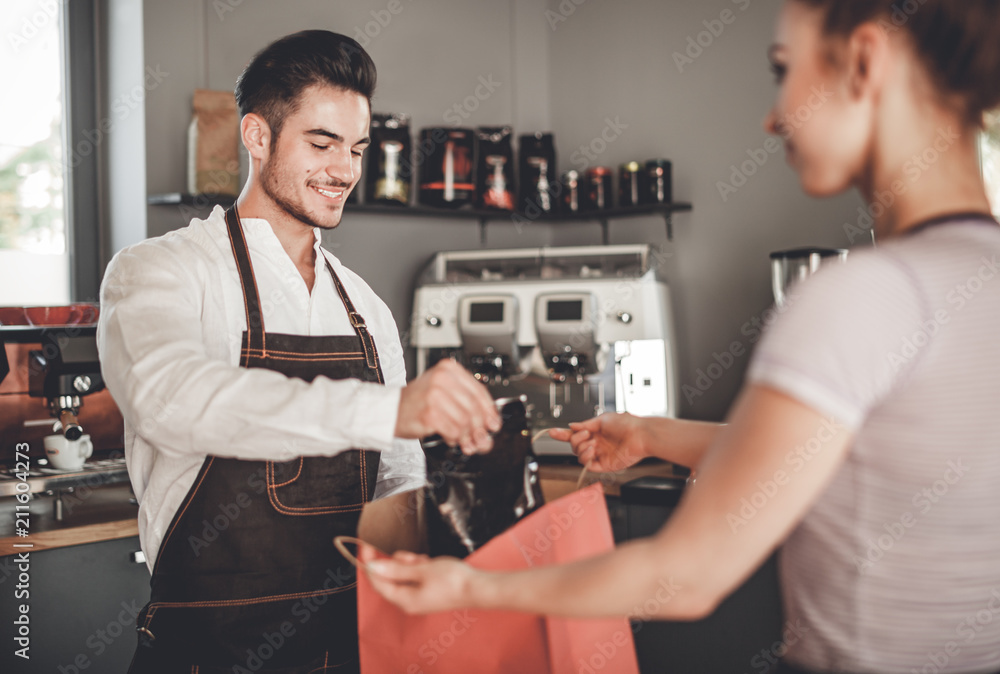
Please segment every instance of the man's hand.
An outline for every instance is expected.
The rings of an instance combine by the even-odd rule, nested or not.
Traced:
[[[395,431],[396,438],[420,438],[437,433],[452,445],[459,445],[465,454],[489,451],[492,447],[492,439],[489,433],[499,431],[502,425],[498,411],[486,387],[454,360],[448,359],[440,362],[402,389]]]
[[[642,427],[643,419],[627,413],[608,413],[583,422],[570,423],[570,430],[562,429],[550,429],[549,436],[556,440],[571,443],[573,452],[578,456],[580,462],[594,472],[614,472],[624,470],[649,455]]]

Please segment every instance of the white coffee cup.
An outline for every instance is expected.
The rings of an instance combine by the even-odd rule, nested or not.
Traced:
[[[61,470],[72,470],[81,468],[87,458],[91,457],[93,450],[93,444],[89,435],[85,434],[75,441],[68,440],[62,435],[50,435],[45,437],[43,441],[46,457],[53,468]]]

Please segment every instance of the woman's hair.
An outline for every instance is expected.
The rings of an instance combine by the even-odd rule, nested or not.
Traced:
[[[831,36],[847,36],[862,23],[874,21],[887,32],[905,31],[937,90],[947,98],[956,97],[962,101],[965,117],[970,123],[981,124],[983,113],[1000,105],[1000,0],[794,0],[825,12],[824,32]]]
[[[370,103],[376,84],[376,70],[373,62],[365,50],[352,38],[325,30],[308,30],[286,36],[269,45],[255,55],[237,81],[235,95],[241,117],[251,112],[261,115],[272,130],[271,142],[274,146],[286,116],[294,110],[304,89],[317,84],[326,85],[364,95]]]

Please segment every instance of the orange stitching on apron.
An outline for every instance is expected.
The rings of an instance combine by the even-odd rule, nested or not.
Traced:
[[[360,450],[360,472],[362,495],[362,502],[368,502],[367,493],[367,482],[366,459],[365,450]]]
[[[256,281],[253,265],[245,233],[242,227],[242,222],[235,203],[233,209],[236,216],[237,223],[242,234],[243,244],[247,254],[247,262],[250,269],[251,279],[259,301],[259,287]],[[260,326],[262,341],[261,339],[263,353],[266,357],[266,331],[263,324],[263,315],[261,315],[261,326]],[[249,345],[249,336],[251,328],[249,317],[249,310],[247,310],[248,318],[247,322],[248,344]],[[246,293],[244,290],[244,302],[246,305]],[[230,238],[232,243],[232,236]]]
[[[374,340],[370,333],[365,329],[364,335],[360,337],[365,350],[366,364],[369,359],[374,363],[376,370],[378,366],[377,352],[374,344]]]
[[[329,259],[322,250],[324,261],[333,278],[336,289],[346,308],[356,333],[361,341],[365,352],[366,366],[371,360],[372,366],[368,369],[375,369],[377,373],[379,369],[378,356],[373,337],[367,328],[365,319],[356,309],[350,299],[339,277],[336,273]],[[359,326],[355,320],[354,316],[361,320]]]
[[[267,352],[269,356],[273,353],[279,353],[284,356],[330,356],[335,358],[339,356],[365,356],[365,351],[339,351],[312,353],[302,353],[298,351],[279,351],[274,348]],[[260,351],[260,349],[247,348],[246,350],[252,353]],[[299,337],[299,335],[292,335],[295,337]]]
[[[307,674],[315,674],[318,672],[325,672],[329,667],[328,661],[329,659],[329,651],[326,651],[324,657],[324,662],[322,666],[312,670]]]
[[[147,617],[147,627],[156,610],[172,608],[215,608],[235,606],[246,606],[256,604],[270,603],[308,597],[327,596],[355,589],[357,582],[351,584],[327,590],[313,591],[279,595],[272,595],[247,599],[233,600],[222,600],[195,602],[158,602],[151,604]]]
[[[275,489],[272,485],[268,485],[268,492],[269,500],[275,510],[282,514],[293,516],[302,516],[315,515],[339,512],[351,512],[360,511],[363,507],[364,503],[340,506],[320,506],[305,508],[301,508],[286,506],[278,500]]]
[[[199,666],[195,665],[193,666],[192,667],[191,674],[198,674],[199,670]]]
[[[295,357],[289,357],[277,356],[271,355],[275,352],[270,352],[259,357],[274,360],[297,361],[304,362],[308,362],[312,361],[319,362],[364,360],[363,356],[359,357],[347,357],[341,358],[327,357],[315,358],[307,356]]]
[[[208,463],[197,484],[184,503],[179,515],[177,515],[172,526],[160,544],[159,551],[153,569],[153,574],[155,574],[157,568],[161,557],[176,527],[181,521],[186,511],[208,474],[214,461],[214,456],[207,457]]]
[[[143,626],[143,628],[147,633],[151,633],[149,627],[152,621],[156,611],[156,607],[152,605],[149,605]]]
[[[304,457],[299,457],[299,467],[297,472],[294,477],[280,484],[274,484],[275,488],[286,486],[299,478],[301,474],[304,462]],[[274,473],[273,467],[276,462],[268,461],[267,465],[268,475],[273,483]]]

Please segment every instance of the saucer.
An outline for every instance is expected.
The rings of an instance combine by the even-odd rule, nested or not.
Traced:
[[[84,470],[83,466],[71,469],[60,469],[49,467],[37,466],[35,469],[40,472],[45,474],[54,475],[82,472]]]

